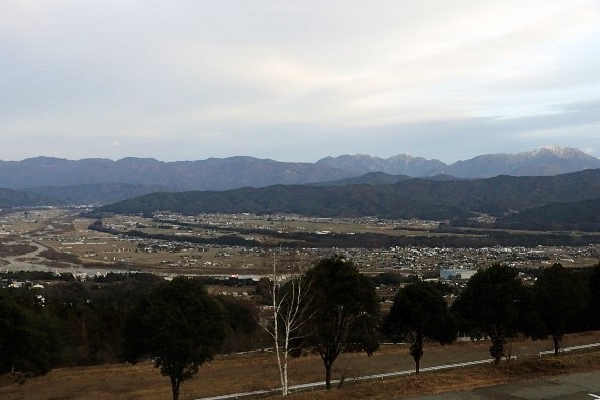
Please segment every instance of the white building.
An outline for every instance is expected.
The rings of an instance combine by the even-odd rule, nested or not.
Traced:
[[[445,280],[467,280],[471,278],[478,270],[462,269],[440,269],[440,279]]]

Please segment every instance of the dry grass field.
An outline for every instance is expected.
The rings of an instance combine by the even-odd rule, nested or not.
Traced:
[[[45,228],[49,223],[51,221],[64,216],[65,212],[58,209],[49,209],[47,210],[22,211],[9,214],[2,217],[2,231],[3,231],[12,235],[24,235],[39,231]]]
[[[410,376],[382,381],[373,381],[357,384],[347,383],[339,390],[326,391],[322,390],[311,392],[294,394],[289,398],[294,400],[311,399],[327,399],[331,400],[354,399],[394,399],[411,396],[466,390],[487,386],[491,386],[523,380],[534,379],[538,377],[600,370],[600,352],[593,353],[540,358],[532,357],[503,363],[497,366],[491,365],[478,366],[457,370],[450,370]]]
[[[600,352],[544,358],[522,356],[515,360],[503,363],[499,366],[490,365],[438,372],[427,372],[417,375],[379,381],[353,383],[353,377],[395,371],[408,370],[414,367],[406,346],[385,346],[371,358],[361,354],[343,354],[334,365],[334,380],[345,375],[345,385],[339,390],[311,392],[294,394],[292,398],[305,399],[323,398],[336,399],[359,398],[388,398],[477,387],[530,378],[546,374],[565,373],[600,369]],[[118,364],[87,367],[55,369],[45,376],[27,380],[23,385],[14,384],[7,375],[0,379],[0,399],[161,399],[170,398],[170,383],[148,362],[136,365]],[[274,355],[267,353],[252,354],[218,357],[209,364],[202,366],[195,378],[182,384],[181,399],[192,399],[217,395],[274,388],[278,386],[278,378]],[[427,344],[422,362],[422,367],[479,359],[490,358],[487,352],[488,342],[470,342],[466,341],[447,346]],[[322,381],[324,377],[323,366],[318,356],[309,355],[292,360],[290,374],[292,384]],[[549,341],[513,340],[509,345],[513,355],[521,355],[551,348]],[[565,338],[564,346],[600,342],[600,331],[582,334],[570,335]]]

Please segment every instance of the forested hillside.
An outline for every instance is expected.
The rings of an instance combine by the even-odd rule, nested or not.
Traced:
[[[288,213],[332,217],[377,216],[392,218],[451,219],[467,218],[482,213],[501,217],[507,214],[562,201],[580,201],[600,197],[600,170],[587,170],[582,172],[546,177],[521,177],[501,176],[487,179],[465,180],[442,180],[408,179],[389,185],[353,185],[320,187],[279,185],[256,189],[245,188],[221,192],[154,193],[99,208],[96,212],[131,213],[145,213],[161,210],[169,210],[186,214],[218,212],[235,213],[246,212],[262,214],[269,213]]]
[[[59,202],[39,194],[25,192],[8,189],[0,188],[0,208],[24,207],[44,205],[55,205]]]
[[[555,230],[569,230],[596,231],[600,230],[600,198],[566,203],[554,203],[524,211],[518,214],[506,216],[498,221],[496,226],[503,228],[537,230],[542,230],[546,231]]]

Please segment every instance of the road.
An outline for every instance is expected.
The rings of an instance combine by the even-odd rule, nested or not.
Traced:
[[[552,377],[547,377],[533,380],[463,391],[449,392],[437,395],[414,397],[408,399],[418,400],[451,400],[455,399],[468,400],[513,399],[536,400],[546,399],[559,400],[565,399],[574,400],[587,400],[600,399],[600,371],[593,372],[577,373]]]

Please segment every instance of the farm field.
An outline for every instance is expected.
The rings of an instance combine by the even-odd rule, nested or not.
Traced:
[[[345,219],[300,217],[291,215],[263,216],[240,214],[204,214],[191,217],[176,215],[160,215],[154,218],[138,216],[115,216],[103,219],[103,226],[111,229],[112,233],[88,229],[96,220],[80,217],[81,210],[48,209],[16,212],[1,216],[0,242],[40,247],[34,254],[25,254],[19,259],[9,259],[0,255],[0,265],[9,269],[41,268],[67,272],[71,268],[97,270],[144,271],[169,275],[184,274],[228,276],[234,274],[256,277],[269,273],[272,267],[274,249],[280,241],[296,247],[284,247],[279,250],[292,266],[309,265],[336,252],[352,260],[362,272],[373,275],[389,271],[432,278],[439,276],[439,269],[457,267],[475,269],[502,262],[518,267],[535,268],[560,263],[567,268],[594,265],[600,256],[600,245],[589,244],[584,246],[502,246],[478,248],[460,247],[445,247],[433,240],[437,237],[464,239],[486,236],[484,231],[465,228],[459,233],[440,233],[435,231],[440,223],[432,221],[397,221],[368,218]],[[350,248],[332,246],[312,247],[315,241],[324,240],[327,244],[341,235],[351,239],[363,234],[380,235],[377,240],[392,241],[384,247],[372,247],[373,243],[361,247],[361,238]],[[394,238],[425,238],[433,241],[431,246],[393,246]],[[229,240],[237,237],[252,240],[252,245],[232,245],[212,243],[201,240]],[[159,239],[120,235],[131,230],[163,237]],[[311,243],[301,243],[303,237]],[[507,236],[516,232],[506,231]]]
[[[385,345],[372,358],[362,354],[344,354],[335,362],[333,378],[338,379],[345,375],[345,384],[341,390],[334,389],[329,394],[323,391],[294,394],[292,398],[306,399],[321,398],[339,399],[348,398],[386,398],[423,394],[503,383],[511,380],[532,378],[541,373],[565,373],[583,370],[600,370],[600,353],[596,352],[585,355],[572,355],[540,359],[523,356],[552,348],[550,341],[534,341],[523,339],[516,339],[509,342],[510,353],[520,358],[497,366],[492,365],[430,373],[424,372],[417,377],[413,376],[355,384],[352,379],[357,376],[413,369],[414,365],[406,347],[402,345]],[[55,369],[45,376],[29,379],[22,386],[12,382],[4,375],[0,384],[0,399],[161,399],[171,397],[169,382],[148,361],[136,365],[118,364],[87,367]],[[269,353],[256,353],[244,355],[219,356],[209,364],[202,366],[195,378],[182,384],[180,399],[194,399],[204,397],[273,388],[278,387],[278,377],[274,356]],[[447,346],[427,344],[422,362],[423,367],[489,358],[488,349],[489,343],[484,341],[474,342],[466,341]],[[292,360],[290,374],[292,384],[322,381],[324,373],[321,360],[314,354]],[[571,346],[600,342],[600,331],[565,336],[563,346]]]

